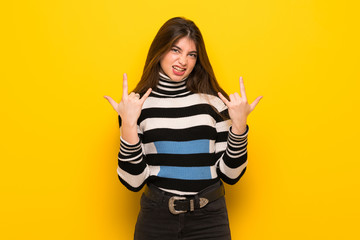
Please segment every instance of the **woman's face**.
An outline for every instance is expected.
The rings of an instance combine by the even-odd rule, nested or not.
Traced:
[[[160,64],[162,71],[174,81],[180,81],[189,75],[192,71],[196,63],[197,57],[196,45],[193,40],[187,37],[183,37],[176,42],[171,48],[170,51],[165,54],[160,60]]]

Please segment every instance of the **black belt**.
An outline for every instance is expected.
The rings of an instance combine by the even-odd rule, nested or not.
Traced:
[[[168,202],[169,211],[173,214],[177,214],[184,213],[189,211],[191,212],[197,209],[202,208],[210,202],[214,201],[225,195],[225,190],[223,185],[221,181],[217,182],[217,183],[206,188],[195,195],[177,195],[173,194],[163,191],[155,186],[151,184],[145,189],[144,193],[146,197],[154,201],[159,202]]]

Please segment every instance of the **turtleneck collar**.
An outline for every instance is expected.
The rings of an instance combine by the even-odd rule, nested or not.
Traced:
[[[184,80],[179,81],[175,81],[171,80],[168,76],[160,72],[159,73],[159,81],[156,87],[152,92],[157,95],[167,97],[175,97],[184,96],[190,93],[191,92],[187,90],[186,86],[187,78],[182,79]]]

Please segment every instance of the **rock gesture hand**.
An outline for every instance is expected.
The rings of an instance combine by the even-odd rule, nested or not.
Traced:
[[[138,140],[137,131],[137,121],[140,115],[143,104],[150,94],[152,90],[150,87],[145,94],[140,98],[140,94],[132,92],[128,95],[128,87],[127,76],[125,72],[123,75],[123,94],[120,103],[118,103],[109,96],[103,96],[107,99],[114,109],[120,116],[122,120],[122,134],[124,139],[130,143],[134,143]]]
[[[262,97],[262,96],[257,97],[250,105],[247,100],[247,99],[244,85],[242,77],[240,77],[240,90],[241,96],[236,92],[233,94],[229,94],[230,101],[228,100],[219,92],[218,95],[220,98],[228,108],[229,115],[231,119],[232,123],[232,132],[235,134],[243,134],[246,130],[247,118],[248,116],[254,109],[259,102]]]

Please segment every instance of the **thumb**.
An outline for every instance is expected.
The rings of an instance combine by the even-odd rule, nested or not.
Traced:
[[[153,89],[149,88],[146,93],[142,96],[141,101],[142,105],[143,104],[150,94],[152,90]]]
[[[229,102],[219,91],[218,94],[218,95],[220,99],[224,102],[224,104],[228,106]]]

